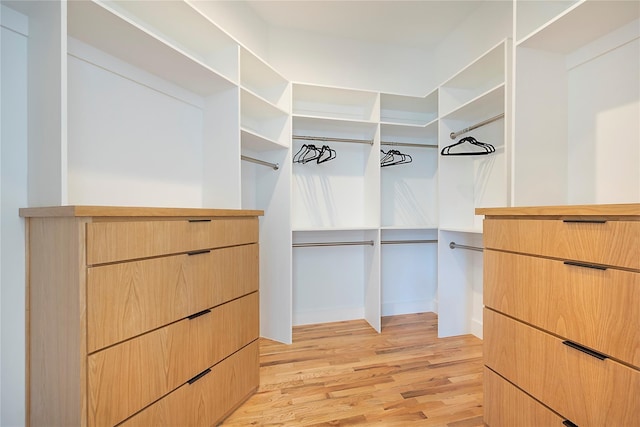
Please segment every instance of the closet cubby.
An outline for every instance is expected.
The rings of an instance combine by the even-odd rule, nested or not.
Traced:
[[[378,123],[380,115],[379,107],[380,103],[378,93],[339,88],[325,87],[295,83],[293,83],[293,100],[292,111],[294,116],[305,116],[321,118],[331,118],[343,120],[351,120]]]
[[[418,126],[425,126],[438,118],[438,92],[434,91],[425,97],[420,97],[389,94],[380,94],[380,123],[415,125]]]
[[[578,1],[516,42],[515,59],[516,64],[514,134],[517,142],[513,157],[513,204],[520,206],[635,202],[640,195],[640,162],[635,155],[620,156],[612,153],[636,153],[640,133],[637,124],[640,87],[638,81],[640,58],[640,4],[636,2],[614,1]],[[516,14],[519,22],[528,10],[526,4],[516,1]],[[612,141],[616,141],[616,150],[611,149]]]
[[[381,232],[381,302],[382,316],[410,313],[436,311],[437,291],[437,241],[438,235],[437,228],[413,229],[388,228],[382,227]]]
[[[317,231],[294,231],[293,237],[293,325],[365,318],[375,330],[380,331],[380,236],[378,229],[365,230]]]
[[[510,83],[507,78],[510,74],[510,56],[511,45],[509,40],[505,40],[472,63],[442,86],[448,88],[461,86],[461,80],[467,84],[464,94],[470,98],[440,118],[439,135],[439,159],[438,174],[439,196],[439,227],[444,230],[477,233],[482,233],[482,217],[475,215],[475,208],[487,206],[504,206],[509,204],[509,160],[510,134],[508,128],[510,114]],[[481,142],[491,144],[496,152],[482,155],[443,155],[442,150],[470,136]],[[465,142],[460,148],[451,148],[452,153],[475,151]],[[451,100],[441,94],[440,100],[446,104]],[[470,72],[474,78],[465,75]],[[473,81],[477,86],[469,85]],[[447,105],[440,107],[446,109]]]
[[[488,51],[441,85],[439,89],[439,107],[440,117],[446,116],[452,112],[495,88],[500,85],[504,84],[506,77],[506,69],[507,41],[500,43]]]
[[[451,231],[440,229],[438,233],[438,290],[437,295],[438,317],[438,336],[443,337],[472,333],[482,339],[483,279],[483,241],[481,233],[474,233]],[[452,242],[457,246],[451,247]]]
[[[314,161],[306,163],[294,163],[292,176],[293,230],[378,228],[379,218],[379,132],[377,123],[369,122],[311,118],[293,116],[292,152],[294,157],[307,143],[320,147],[326,144],[336,151],[335,159],[321,163]],[[295,135],[317,138],[316,140],[297,139]],[[322,138],[332,138],[329,142]]]
[[[253,93],[278,109],[285,112],[290,113],[290,107],[291,97],[289,81],[262,60],[244,48],[240,48],[240,83],[243,88]]]
[[[290,127],[288,126],[290,122],[289,113],[276,107],[257,95],[245,89],[242,89],[240,102],[241,110],[241,118],[242,146],[255,150],[268,150],[278,148],[284,148],[288,147],[290,139]]]

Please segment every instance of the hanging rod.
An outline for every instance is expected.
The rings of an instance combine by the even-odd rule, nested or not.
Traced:
[[[254,163],[270,167],[274,169],[274,170],[278,170],[279,168],[279,164],[277,163],[272,163],[257,159],[243,155],[241,155],[241,160],[243,160]]]
[[[324,142],[338,142],[359,143],[373,145],[374,141],[373,140],[359,139],[340,138],[326,137],[317,136],[299,135],[292,135],[292,139],[299,140],[321,141]]]
[[[292,243],[292,247],[296,248],[297,247],[315,247],[338,246],[345,246],[364,245],[373,246],[374,244],[373,239],[368,241],[359,241],[337,242],[324,242],[302,243]]]
[[[483,252],[483,248],[479,247],[457,244],[454,242],[450,242],[449,247],[452,249],[458,248],[463,249],[471,250],[476,251]]]
[[[436,243],[439,241],[437,240],[389,240],[385,241],[381,241],[381,244],[412,244],[431,243]]]
[[[502,113],[495,116],[468,127],[457,132],[452,132],[450,133],[450,137],[451,139],[455,139],[459,136],[470,131],[503,118],[506,114]]]
[[[438,148],[438,145],[428,144],[406,143],[401,142],[385,141],[381,141],[381,145],[394,146],[419,147],[417,148]]]

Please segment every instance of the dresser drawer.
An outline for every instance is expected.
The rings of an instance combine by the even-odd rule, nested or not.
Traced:
[[[484,422],[492,427],[550,427],[554,426],[562,427],[565,420],[509,382],[505,380],[493,371],[485,367],[483,379],[484,399]]]
[[[90,267],[87,273],[87,304],[88,352],[92,352],[188,316],[195,313],[257,290],[259,281],[258,260],[258,243],[213,250],[195,255],[186,254]]]
[[[191,384],[186,383],[172,393],[142,411],[129,419],[120,426],[124,427],[172,426],[195,427],[214,425],[226,416],[242,402],[259,386],[259,341],[255,341],[212,367],[210,372]]]
[[[258,242],[258,218],[233,218],[235,219],[188,220],[184,219],[178,220],[103,222],[87,223],[87,265],[90,265],[195,251]]]
[[[636,366],[640,368],[640,304],[630,301],[640,301],[640,273],[609,268],[602,270],[565,264],[561,261],[489,250],[484,251],[484,268],[483,293],[485,306],[539,327]]]
[[[484,310],[484,338],[483,349],[485,365],[498,373],[544,404],[581,427],[610,425],[615,426],[636,426],[640,416],[640,400],[631,396],[640,396],[640,371],[636,370],[607,358],[602,360],[563,344],[563,340],[488,309]]]
[[[640,221],[607,221],[603,223],[565,222],[561,220],[512,219],[485,219],[484,224],[484,244],[486,248],[498,249],[570,260],[574,260],[636,269],[640,269]]]
[[[258,338],[259,330],[258,292],[229,302],[191,319],[185,319],[90,355],[88,359],[88,409],[90,426],[114,425],[181,385],[207,368],[212,366],[225,357]]]

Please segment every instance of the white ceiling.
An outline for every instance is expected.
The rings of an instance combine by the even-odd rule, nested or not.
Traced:
[[[411,1],[333,0],[291,0],[287,1],[273,0],[251,0],[246,1],[269,26],[309,31],[320,34],[378,43],[388,43],[421,48],[431,49],[439,43],[463,20],[480,7],[485,0],[415,0]]]

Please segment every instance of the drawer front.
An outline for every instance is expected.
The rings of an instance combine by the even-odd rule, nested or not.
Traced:
[[[485,367],[483,379],[484,397],[484,422],[492,427],[538,427],[542,426],[549,427],[555,426],[562,427],[565,420],[509,382],[505,380],[490,369]]]
[[[640,417],[640,372],[610,359],[599,359],[563,344],[563,340],[488,309],[484,310],[484,336],[483,349],[485,365],[501,375],[544,404],[581,427],[610,425],[615,426],[636,426]]]
[[[640,269],[640,221],[609,221],[602,223],[563,222],[562,220],[488,219],[484,221],[484,244],[486,248],[504,250],[567,259],[636,269]]]
[[[185,254],[145,260],[103,265],[89,268],[87,275],[87,307],[88,349],[89,353],[132,337],[257,290],[259,278],[258,263],[258,243],[213,250],[209,252],[192,255]]]
[[[88,357],[89,424],[93,426],[114,425],[176,388],[225,357],[258,338],[259,331],[258,292],[248,295],[215,308],[210,312],[191,319],[185,319],[93,354]]]
[[[87,224],[87,264],[91,265],[194,251],[229,246],[253,243],[258,243],[258,218],[235,218],[234,219],[147,221],[99,222]]]
[[[529,256],[486,250],[484,254],[484,304],[488,307],[577,342],[581,344],[636,366],[640,368],[640,304],[632,302],[640,300],[640,273],[613,269],[602,270],[565,264],[559,261]]]
[[[177,426],[189,427],[214,426],[256,390],[259,384],[259,343],[255,341],[233,355],[211,368],[210,372],[191,384],[185,384],[175,391],[129,419],[120,426],[124,427]]]

